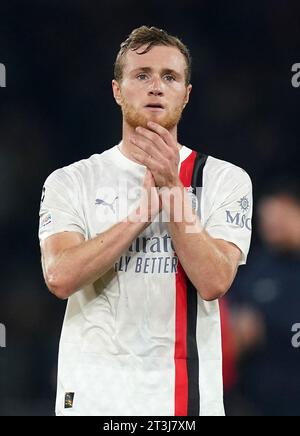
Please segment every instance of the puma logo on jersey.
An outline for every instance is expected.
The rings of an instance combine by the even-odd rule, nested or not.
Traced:
[[[114,214],[115,212],[115,211],[113,207],[113,205],[118,198],[118,195],[113,201],[112,203],[109,203],[104,200],[100,199],[96,199],[95,204],[97,205],[101,205],[109,207],[112,211]]]

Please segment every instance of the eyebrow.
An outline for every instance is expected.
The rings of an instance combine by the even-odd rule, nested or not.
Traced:
[[[166,68],[161,70],[162,74],[171,74],[178,78],[182,78],[182,75],[176,71],[172,69]],[[139,67],[133,70],[132,69],[132,73],[134,73],[138,71],[141,71],[146,73],[150,73],[154,70],[150,67]]]

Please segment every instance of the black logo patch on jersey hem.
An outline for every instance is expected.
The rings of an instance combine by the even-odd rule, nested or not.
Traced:
[[[75,393],[73,392],[67,392],[69,393],[65,393],[65,397],[64,408],[67,409],[71,408],[73,407],[74,397]]]

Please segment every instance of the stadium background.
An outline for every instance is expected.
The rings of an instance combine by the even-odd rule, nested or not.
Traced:
[[[165,2],[154,0],[147,2],[136,1],[30,0],[26,2],[12,0],[0,3],[0,62],[6,65],[8,87],[0,89],[0,201],[1,261],[0,320],[7,328],[7,348],[0,350],[0,415],[28,415],[53,414],[58,340],[65,306],[48,293],[42,278],[37,234],[39,205],[43,181],[55,169],[109,148],[120,140],[121,120],[119,110],[112,97],[111,84],[114,60],[120,44],[132,29],[143,24],[159,26],[182,38],[190,49],[193,58],[192,97],[183,117],[178,136],[185,145],[239,165],[249,173],[253,181],[255,198],[259,198],[266,181],[283,172],[299,176],[299,112],[300,90],[291,86],[291,66],[300,60],[300,1],[200,1],[192,0]],[[254,224],[253,247],[260,244],[259,236]],[[295,356],[295,366],[299,366],[300,350]]]

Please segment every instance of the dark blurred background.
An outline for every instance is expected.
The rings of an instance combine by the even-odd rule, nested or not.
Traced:
[[[296,0],[218,1],[174,0],[170,2],[129,0],[125,1],[71,0],[0,0],[0,62],[6,65],[7,88],[0,88],[0,194],[1,252],[0,323],[5,324],[7,331],[7,348],[0,348],[0,415],[52,415],[54,407],[57,350],[65,304],[51,296],[44,285],[40,264],[40,254],[37,234],[40,197],[44,180],[55,169],[102,151],[116,144],[121,139],[121,115],[112,97],[111,86],[114,60],[120,44],[133,29],[143,24],[158,26],[180,37],[190,49],[193,57],[192,98],[185,112],[179,131],[180,141],[190,147],[232,162],[244,168],[252,178],[256,203],[263,197],[265,186],[283,176],[299,184],[299,113],[300,89],[291,87],[292,65],[300,61],[300,2]],[[286,305],[274,315],[275,324],[284,312],[286,323],[278,331],[270,325],[274,335],[272,349],[276,348],[279,356],[278,371],[271,354],[264,364],[265,373],[272,373],[268,391],[253,394],[254,387],[265,382],[260,367],[251,367],[266,340],[265,313],[273,313],[273,303],[283,307],[275,292],[268,304],[254,298],[252,292],[258,268],[255,263],[268,244],[273,254],[278,252],[260,230],[259,215],[255,213],[252,253],[248,266],[241,268],[240,284],[232,294],[233,303],[228,297],[229,321],[233,334],[228,340],[230,344],[239,342],[234,356],[235,374],[226,390],[227,414],[284,414],[300,412],[300,350],[291,347],[292,325],[300,320],[300,305],[299,246],[293,248],[293,261],[276,259],[274,269],[267,270],[272,282],[272,273],[287,263],[287,277],[293,276],[289,289],[292,294],[291,303],[286,299],[284,286],[279,292]],[[259,351],[244,352],[240,337],[236,339],[245,305],[254,308],[254,326],[263,325],[254,335]],[[298,203],[295,195],[290,198],[295,201],[294,227],[299,227]],[[269,394],[279,399],[272,409],[266,398]],[[281,401],[288,404],[298,402],[296,407],[280,408]],[[285,367],[285,353],[289,353],[289,367]],[[284,274],[277,279],[282,284],[286,283]],[[259,296],[265,296],[266,288],[262,287]],[[255,374],[250,378],[247,364]],[[247,267],[251,274],[246,278]]]

